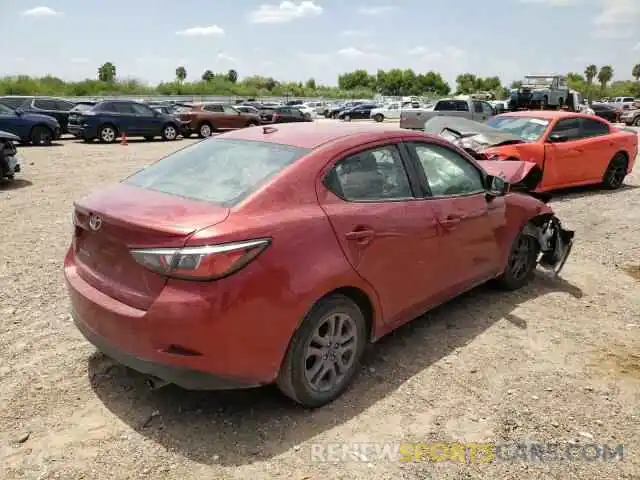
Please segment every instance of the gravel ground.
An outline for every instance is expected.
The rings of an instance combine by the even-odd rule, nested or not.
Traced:
[[[192,140],[107,146],[66,140],[49,148],[23,148],[24,171],[13,185],[0,185],[0,242],[5,252],[0,264],[0,479],[254,478],[319,479],[510,479],[539,478],[640,479],[640,286],[637,279],[640,262],[640,173],[627,179],[627,186],[616,192],[585,189],[562,194],[552,203],[567,226],[577,231],[577,244],[560,280],[552,281],[541,273],[531,285],[518,292],[507,294],[480,288],[406,326],[373,348],[355,386],[331,406],[311,412],[297,408],[271,388],[240,392],[194,393],[171,387],[152,392],[147,389],[142,378],[96,353],[77,331],[70,320],[60,264],[70,241],[71,201],[100,185],[115,181]],[[331,463],[312,461],[312,445],[340,442],[565,442],[624,445],[624,461],[493,462],[489,463],[358,461]]]

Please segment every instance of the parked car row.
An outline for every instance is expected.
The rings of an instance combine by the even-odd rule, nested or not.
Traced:
[[[272,103],[247,102],[235,105],[211,102],[207,103],[191,104],[172,102],[141,102],[130,100],[113,100],[72,102],[51,97],[21,96],[0,96],[0,130],[16,135],[21,143],[31,143],[35,145],[49,145],[63,134],[68,133],[86,141],[98,140],[105,143],[113,143],[124,134],[130,137],[142,137],[149,140],[158,137],[168,141],[175,140],[179,135],[189,137],[195,134],[205,138],[216,132],[271,123],[311,121],[315,111],[306,105],[284,105]]]

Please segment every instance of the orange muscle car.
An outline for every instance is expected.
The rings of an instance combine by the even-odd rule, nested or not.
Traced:
[[[462,147],[480,160],[503,160],[500,167],[510,183],[519,180],[529,191],[540,192],[592,184],[600,184],[609,189],[620,188],[627,174],[632,172],[638,150],[638,134],[631,130],[620,128],[594,115],[556,111],[523,111],[507,113],[493,117],[485,124],[464,119],[449,117],[437,117],[425,122],[425,132],[438,134]],[[529,162],[531,167],[523,170],[520,161]],[[519,179],[515,172],[510,172],[514,168],[520,169]]]

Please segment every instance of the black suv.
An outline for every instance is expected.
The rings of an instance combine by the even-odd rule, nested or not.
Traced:
[[[55,118],[60,125],[62,133],[68,133],[68,120],[70,111],[75,107],[74,103],[69,101],[53,97],[27,96],[5,96],[0,98],[0,103],[21,111],[27,113],[35,113],[49,116]]]

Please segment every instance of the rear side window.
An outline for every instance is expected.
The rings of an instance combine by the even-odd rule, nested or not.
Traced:
[[[206,105],[202,108],[206,111],[213,112],[221,113],[225,112],[222,105],[214,104],[208,104],[210,105]]]
[[[469,107],[467,102],[463,100],[444,100],[438,102],[433,110],[440,111],[469,111]]]
[[[338,162],[328,175],[325,181],[325,185],[338,196],[348,201],[377,201],[409,198],[413,196],[406,171],[397,147],[389,145],[371,150],[364,151],[350,156]]]
[[[211,203],[230,208],[241,201],[282,170],[311,150],[265,142],[238,140],[210,139],[193,145],[172,154],[127,178],[124,183],[168,194]]]
[[[609,127],[602,122],[593,119],[589,119],[583,118],[582,121],[583,136],[588,137],[594,136],[605,135],[609,133]]]

